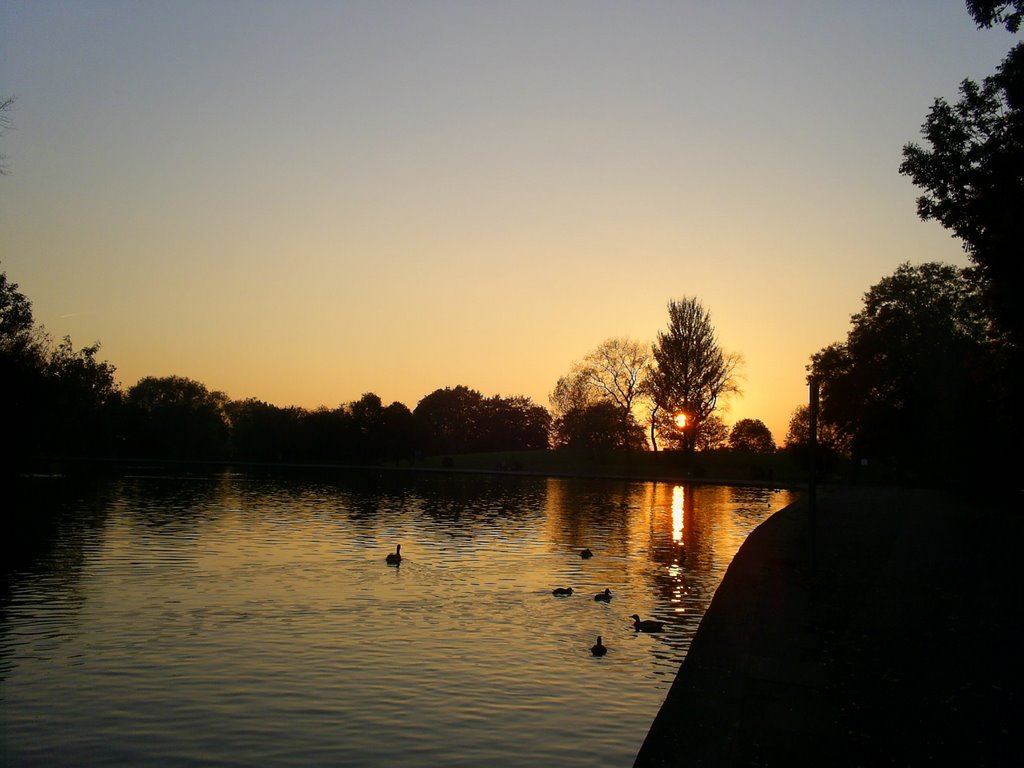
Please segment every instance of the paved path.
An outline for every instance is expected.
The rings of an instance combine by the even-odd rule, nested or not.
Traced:
[[[935,492],[849,489],[819,492],[813,551],[808,508],[803,501],[775,515],[747,539],[720,585],[678,675],[636,759],[636,768],[659,766],[913,766],[917,765],[1024,766],[1021,681],[1024,658],[1020,563],[1024,563],[1024,499],[996,502],[956,499]]]

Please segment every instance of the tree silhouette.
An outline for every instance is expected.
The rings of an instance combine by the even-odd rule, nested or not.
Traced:
[[[739,356],[723,352],[717,340],[709,313],[695,297],[688,297],[681,300],[670,300],[668,304],[669,318],[667,330],[658,334],[653,350],[655,365],[650,375],[650,392],[655,403],[670,419],[680,412],[687,414],[689,424],[683,434],[682,449],[691,453],[696,445],[695,429],[715,411],[719,398],[739,392],[736,375],[741,362]]]
[[[581,362],[574,363],[569,373],[559,379],[549,399],[553,406],[556,435],[562,433],[562,428],[575,429],[579,422],[578,416],[590,406],[604,401],[618,407],[622,444],[631,444],[637,428],[634,406],[646,392],[646,380],[650,369],[651,353],[648,345],[623,337],[607,339],[585,356]],[[568,435],[556,438],[563,443],[568,443]],[[565,417],[571,413],[575,415],[566,422]]]
[[[35,326],[31,302],[19,289],[17,284],[9,281],[5,272],[0,272],[0,379],[3,383],[5,395],[0,405],[4,437],[0,443],[2,450],[3,471],[12,471],[28,458],[40,452],[43,433],[39,428],[41,414],[45,413],[45,338]]]
[[[1019,30],[1021,22],[1024,17],[1024,0],[967,0],[966,5],[979,27],[989,28],[997,24],[1003,23],[1008,31],[1015,33]]]
[[[128,390],[125,397],[128,450],[141,457],[168,459],[221,459],[227,455],[229,430],[226,414],[227,397],[222,393],[209,391],[201,382],[178,376],[145,377]]]
[[[994,73],[979,84],[966,78],[960,85],[960,100],[953,105],[941,98],[935,100],[921,129],[928,149],[911,142],[904,146],[900,173],[908,176],[925,193],[917,198],[918,215],[924,220],[935,219],[960,239],[969,258],[978,268],[997,328],[1008,338],[1009,346],[1016,349],[1016,362],[1020,365],[1020,349],[1024,341],[1024,306],[1018,295],[1024,280],[1024,239],[1021,235],[1021,212],[1024,208],[1024,43],[1017,43]],[[1003,23],[1012,33],[1018,31],[1024,11],[1023,2],[967,1],[968,9],[981,28]]]
[[[830,345],[813,356],[809,371],[822,385],[822,421],[832,425],[849,442],[856,458],[865,457],[876,459],[911,477],[937,477],[966,462],[986,441],[984,420],[967,417],[978,409],[976,403],[993,399],[992,354],[985,333],[987,322],[978,286],[969,271],[937,263],[914,266],[904,264],[866,292],[863,309],[852,317],[846,341]]]
[[[773,453],[776,449],[775,442],[769,429],[762,420],[748,418],[739,420],[733,427],[729,436],[729,445],[733,450],[760,453]]]
[[[643,430],[634,420],[631,431],[623,431],[621,409],[609,400],[603,400],[571,411],[560,418],[557,428],[558,445],[578,449],[615,450],[624,449],[641,450],[646,446]]]
[[[48,443],[45,449],[49,455],[82,456],[109,456],[116,453],[114,423],[120,403],[120,393],[115,380],[115,368],[111,363],[99,360],[97,356],[100,346],[99,342],[76,351],[68,336],[49,352],[44,368],[47,407],[45,412],[44,429]]]

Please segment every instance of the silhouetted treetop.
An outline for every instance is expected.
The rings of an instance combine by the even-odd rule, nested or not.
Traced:
[[[966,0],[967,9],[977,24],[979,28],[989,28],[998,24],[1003,24],[1008,31],[1015,33],[1019,30],[1021,22],[1024,17],[1024,0]]]
[[[652,399],[669,419],[679,412],[687,413],[689,423],[683,435],[683,450],[692,451],[695,446],[695,429],[716,410],[719,399],[726,395],[738,393],[737,374],[741,361],[738,355],[724,352],[718,342],[709,312],[694,296],[672,301],[668,303],[669,320],[666,330],[658,333],[653,349],[654,366],[649,378],[649,389]]]
[[[730,432],[729,441],[730,447],[735,450],[759,453],[773,453],[776,449],[775,442],[769,429],[762,420],[748,418],[737,421]]]
[[[917,198],[918,214],[923,220],[935,219],[962,241],[966,253],[980,271],[993,320],[1010,345],[1019,351],[1024,344],[1024,304],[1017,296],[1024,281],[1024,239],[1021,228],[1021,213],[1024,209],[1024,42],[1011,49],[995,73],[979,83],[966,79],[960,85],[960,98],[954,105],[941,98],[935,100],[921,129],[927,146],[905,144],[900,171],[925,193]],[[1000,2],[969,0],[966,7],[980,27],[1002,23],[1013,32],[1018,31],[1024,12],[1024,0]]]
[[[905,472],[936,477],[970,456],[984,440],[981,420],[967,418],[981,402],[996,403],[997,377],[993,376],[991,348],[985,333],[987,321],[978,287],[970,271],[934,262],[916,266],[905,264],[867,291],[863,309],[852,317],[846,341],[833,344],[813,355],[810,372],[821,384],[822,420],[838,430],[837,445],[849,440],[856,457],[880,459]]]

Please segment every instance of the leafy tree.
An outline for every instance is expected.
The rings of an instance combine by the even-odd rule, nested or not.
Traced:
[[[728,427],[718,414],[713,413],[698,424],[694,434],[695,450],[699,452],[712,451],[725,447],[728,443],[730,431]]]
[[[481,393],[462,385],[435,390],[420,400],[413,412],[425,433],[428,450],[438,454],[445,453],[465,453],[477,450],[478,420],[484,398]]]
[[[350,443],[347,454],[348,459],[366,463],[384,460],[413,459],[421,443],[415,417],[405,405],[395,401],[385,408],[380,397],[373,393],[366,393],[358,400],[345,407],[349,422]]]
[[[583,359],[581,370],[588,387],[602,399],[612,401],[623,413],[623,421],[632,414],[634,404],[640,395],[651,357],[650,346],[627,338],[610,338],[603,342]]]
[[[412,411],[402,403],[394,401],[383,410],[381,417],[382,443],[384,447],[384,458],[396,461],[400,460],[413,461],[421,450],[423,445],[422,431]]]
[[[524,396],[512,397],[494,396],[483,401],[478,421],[479,435],[478,449],[486,451],[547,449],[549,445],[549,435],[551,427],[551,417],[546,409]]]
[[[621,409],[612,402],[604,400],[571,411],[559,419],[556,428],[556,445],[580,449],[604,450],[617,449],[642,450],[645,444],[643,429],[634,420],[632,430],[624,433],[622,425]]]
[[[31,302],[25,295],[20,292],[18,284],[9,281],[5,272],[0,272],[0,350],[6,353],[31,343],[34,337],[35,327]]]
[[[734,450],[761,453],[773,453],[776,449],[775,442],[769,429],[762,420],[748,418],[739,420],[733,427],[729,436],[729,445]]]
[[[566,415],[572,412],[581,413],[589,406],[602,402],[610,402],[619,409],[622,442],[629,442],[637,426],[634,408],[646,391],[645,383],[651,360],[650,348],[644,344],[624,337],[607,339],[572,367],[569,374],[560,378],[549,399],[553,407],[556,430]]]
[[[48,355],[43,370],[46,381],[46,396],[47,402],[45,431],[49,442],[47,452],[52,454],[89,455],[110,455],[115,452],[113,426],[116,409],[120,402],[120,393],[114,377],[116,368],[110,363],[96,359],[101,344],[96,343],[76,351],[70,338],[66,336]]]
[[[578,410],[594,403],[599,399],[592,390],[585,376],[574,366],[572,371],[568,374],[559,378],[549,398],[553,417],[556,421],[572,411]]]
[[[845,342],[833,344],[813,355],[809,371],[821,383],[822,421],[834,426],[843,441],[848,440],[856,457],[872,457],[917,477],[947,471],[952,460],[962,461],[984,441],[982,420],[965,418],[991,393],[991,352],[985,337],[986,319],[978,287],[968,271],[937,263],[914,266],[904,264],[865,293],[864,308],[851,318],[852,326]]]
[[[717,340],[709,313],[696,298],[688,297],[681,300],[670,300],[668,304],[669,318],[667,331],[659,332],[653,350],[655,365],[651,372],[648,385],[653,402],[671,418],[681,412],[687,414],[689,427],[683,432],[682,449],[691,453],[696,445],[696,429],[715,412],[719,398],[739,392],[736,376],[741,361],[738,355],[724,353]]]
[[[790,419],[784,443],[786,449],[802,450],[810,444],[810,414],[808,405],[801,405],[795,409]],[[839,456],[847,456],[850,450],[848,437],[841,432],[833,423],[822,418],[819,413],[817,436],[817,443],[820,448]]]
[[[127,391],[125,398],[129,450],[148,458],[183,459],[219,459],[226,456],[228,444],[228,424],[226,416],[227,397],[222,392],[211,392],[200,382],[179,376],[145,377]]]
[[[39,427],[40,416],[45,412],[44,389],[45,339],[35,326],[30,299],[20,292],[18,285],[8,280],[6,273],[0,271],[0,377],[6,394],[0,404],[0,417],[3,427],[2,453],[3,471],[12,471],[26,459],[40,452],[43,432]]]
[[[547,410],[525,397],[484,397],[480,392],[461,386],[436,390],[422,399],[412,412],[424,434],[428,450],[438,453],[457,453],[512,450],[548,447],[550,420]]]
[[[960,239],[969,258],[977,266],[996,325],[1017,351],[1017,365],[1024,338],[1024,304],[1017,295],[1024,282],[1024,242],[1020,230],[1021,212],[1024,208],[1024,43],[1019,43],[1008,54],[995,73],[979,84],[966,78],[960,85],[960,99],[954,106],[941,98],[935,100],[921,130],[929,149],[910,142],[904,148],[900,171],[925,192],[917,200],[918,214],[923,220],[935,219]],[[968,8],[980,27],[1001,23],[1016,33],[1022,19],[1022,0],[1011,2],[967,2]]]
[[[308,412],[296,407],[281,408],[254,398],[229,402],[224,409],[230,424],[231,458],[248,461],[270,462],[277,461],[298,461],[310,457],[310,447],[305,422]]]
[[[840,461],[850,457],[849,438],[838,430],[835,425],[826,419],[819,412],[817,435],[817,464],[820,471],[825,472],[831,471]],[[810,414],[808,405],[802,405],[795,409],[790,420],[783,448],[800,466],[808,468],[810,464]]]
[[[1019,30],[1021,22],[1024,17],[1024,0],[967,0],[966,5],[979,27],[989,28],[997,24],[1003,23],[1008,31],[1015,33]]]

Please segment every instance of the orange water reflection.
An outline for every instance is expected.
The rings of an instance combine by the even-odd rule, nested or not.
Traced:
[[[672,537],[674,542],[679,543],[683,543],[683,536],[685,525],[685,519],[684,510],[686,495],[684,486],[679,485],[675,485],[672,491]]]

